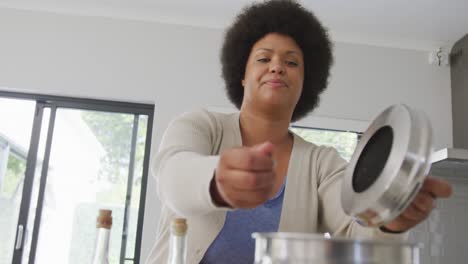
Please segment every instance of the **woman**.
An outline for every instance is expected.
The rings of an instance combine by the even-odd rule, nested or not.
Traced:
[[[364,228],[355,222],[343,212],[340,203],[340,184],[346,165],[334,149],[314,145],[303,140],[288,130],[290,123],[304,116],[316,107],[321,92],[325,89],[332,61],[331,46],[325,30],[314,16],[294,1],[275,0],[253,5],[243,11],[227,32],[222,52],[223,75],[230,100],[241,110],[237,114],[220,114],[202,110],[182,115],[171,123],[165,134],[153,168],[158,184],[158,190],[163,206],[157,241],[149,259],[149,263],[162,263],[167,259],[170,221],[177,215],[188,218],[189,227],[188,242],[188,263],[252,263],[254,256],[254,243],[250,236],[252,232],[329,232],[335,235],[354,237],[401,239],[404,232],[426,218],[432,209],[435,196],[450,196],[450,187],[446,182],[429,178],[411,206],[399,218],[379,229]]]

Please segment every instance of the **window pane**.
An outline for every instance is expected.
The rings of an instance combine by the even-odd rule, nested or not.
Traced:
[[[110,263],[119,263],[124,211],[128,176],[132,129],[134,115],[128,114],[87,111],[72,109],[58,109],[57,111],[46,187],[35,263],[90,263],[94,249],[97,213],[100,208],[112,209],[113,222],[110,240],[109,259]]]
[[[358,134],[354,132],[340,131],[328,130],[322,129],[304,128],[294,127],[290,129],[305,140],[318,145],[323,145],[333,147],[336,149],[345,160],[349,161],[356,147],[358,140]]]
[[[11,263],[13,254],[16,230],[21,202],[26,165],[27,158],[35,108],[35,102],[33,101],[0,98],[0,200],[0,232],[1,236],[0,243],[0,263]]]

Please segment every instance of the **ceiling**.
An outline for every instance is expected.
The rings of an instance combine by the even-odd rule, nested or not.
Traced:
[[[331,32],[332,38],[336,41],[373,45],[428,50],[433,50],[439,47],[450,48],[455,42],[468,33],[468,0],[313,0],[298,0],[306,7],[314,12]],[[121,18],[127,19],[149,21],[214,28],[225,28],[245,5],[254,2],[253,0],[67,0],[0,0],[0,7],[53,12],[58,13]]]

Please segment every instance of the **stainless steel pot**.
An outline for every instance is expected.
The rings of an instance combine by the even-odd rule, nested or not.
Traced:
[[[390,241],[360,240],[340,238],[328,238],[315,234],[289,233],[255,233],[251,235],[255,240],[255,264],[302,264],[306,263],[319,264],[419,264],[419,247],[415,244]]]

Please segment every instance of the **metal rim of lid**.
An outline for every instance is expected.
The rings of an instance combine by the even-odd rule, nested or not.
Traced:
[[[430,156],[432,152],[432,129],[429,121],[423,113],[410,108],[402,103],[385,109],[371,124],[360,140],[345,172],[341,192],[341,201],[344,212],[353,217],[362,225],[375,227],[384,225],[398,216],[410,203],[421,187],[424,180],[430,169]],[[356,192],[353,187],[353,178],[357,163],[367,144],[374,134],[383,127],[390,127],[393,132],[393,140],[389,155],[380,174],[374,182],[364,191]]]

